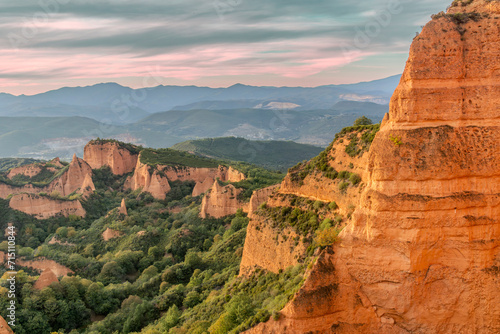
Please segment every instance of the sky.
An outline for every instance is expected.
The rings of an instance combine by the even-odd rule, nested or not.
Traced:
[[[261,86],[314,86],[369,81],[402,73],[412,39],[430,19],[430,15],[446,9],[452,0],[368,0],[346,1],[324,0],[46,0],[29,0],[7,1],[1,0],[0,5],[0,92],[30,95],[67,86],[85,86],[105,82],[116,82],[125,86],[140,88],[161,85],[191,85],[215,87],[227,87],[237,83]]]

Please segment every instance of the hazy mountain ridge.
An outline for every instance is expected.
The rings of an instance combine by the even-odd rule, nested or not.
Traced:
[[[361,95],[370,97],[362,100],[366,102],[388,103],[391,96],[400,79],[398,75],[375,81],[344,85],[333,85],[314,87],[285,87],[251,86],[238,84],[225,88],[215,88],[191,86],[159,86],[148,88],[134,89],[114,83],[106,83],[83,87],[66,87],[31,96],[22,95],[16,96],[4,93],[0,94],[0,116],[21,117],[31,117],[78,116],[91,118],[102,122],[119,125],[136,122],[152,113],[162,112],[175,109],[220,109],[223,104],[223,109],[252,108],[260,104],[265,105],[274,102],[291,103],[299,105],[301,110],[322,109],[328,109],[340,101],[353,99],[341,97]]]
[[[171,111],[153,114],[138,122],[124,126],[111,126],[89,118],[77,117],[0,117],[0,157],[18,157],[46,159],[56,156],[67,159],[72,157],[73,151],[82,154],[85,143],[94,138],[112,138],[158,148],[167,147],[188,140],[221,137],[240,137],[251,140],[276,140],[291,141],[325,147],[332,139],[335,133],[344,127],[352,124],[357,117],[365,115],[377,123],[388,110],[388,106],[360,102],[342,101],[329,110],[270,110],[246,108],[240,109]]]

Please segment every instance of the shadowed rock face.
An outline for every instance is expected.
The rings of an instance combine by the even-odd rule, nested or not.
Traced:
[[[252,329],[250,333],[500,333],[500,130],[500,2],[477,0],[467,7],[452,7],[448,14],[478,12],[465,23],[455,24],[456,16],[447,15],[433,19],[413,42],[405,71],[391,101],[390,111],[368,152],[366,173],[362,176],[367,185],[359,196],[353,217],[341,235],[342,241],[321,255],[303,288],[285,308],[279,321],[271,320]]]

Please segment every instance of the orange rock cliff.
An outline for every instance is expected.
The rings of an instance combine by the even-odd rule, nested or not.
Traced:
[[[270,320],[251,329],[247,333],[437,333],[500,333],[500,126],[500,1],[476,0],[457,2],[445,13],[435,16],[413,42],[404,74],[391,100],[390,110],[368,151],[351,160],[345,160],[335,143],[330,152],[329,166],[350,167],[363,177],[361,185],[340,192],[338,182],[311,173],[299,183],[289,174],[281,186],[281,196],[271,197],[269,205],[278,205],[283,196],[292,194],[314,200],[335,201],[340,205],[339,212],[350,216],[339,243],[321,252],[301,289],[281,312],[280,320]],[[299,261],[302,244],[274,243],[267,234],[283,235],[291,232],[273,229],[269,221],[259,217],[249,224],[241,268],[245,274],[257,266],[276,271]],[[272,261],[276,254],[283,254],[282,261]],[[297,252],[296,257],[287,256],[287,251]]]
[[[97,141],[91,141],[84,147],[84,160],[94,169],[98,169],[104,166],[109,166],[114,175],[123,175],[132,172],[136,166],[138,158],[138,154],[120,146],[120,143],[116,142],[108,142],[100,143]]]

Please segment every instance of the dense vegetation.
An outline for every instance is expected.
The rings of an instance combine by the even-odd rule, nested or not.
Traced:
[[[269,169],[284,171],[301,161],[311,159],[320,153],[322,149],[316,146],[301,144],[289,141],[251,141],[243,138],[229,137],[223,138],[214,138],[188,141],[174,145],[172,149],[194,153],[203,156],[220,160],[240,161],[249,163]]]
[[[175,166],[191,167],[204,168],[214,168],[218,166],[219,162],[215,160],[202,157],[191,154],[184,152],[171,149],[152,149],[148,148],[141,151],[141,162],[149,165],[154,167],[158,165]]]
[[[155,200],[150,194],[122,190],[127,175],[115,176],[108,167],[94,171],[93,180],[96,187],[95,193],[81,202],[88,213],[84,219],[74,216],[39,220],[9,208],[7,200],[0,200],[0,229],[13,221],[17,232],[18,254],[27,259],[44,257],[56,261],[75,273],[40,291],[32,288],[39,272],[29,268],[18,267],[16,303],[18,307],[16,333],[129,333],[134,332],[155,333],[202,333],[210,329],[211,333],[237,333],[273,315],[278,317],[278,312],[301,285],[306,264],[278,274],[259,272],[251,277],[238,277],[248,218],[241,212],[223,219],[200,219],[199,214],[200,198],[191,198],[194,182],[170,182],[171,189],[165,200]],[[251,189],[279,182],[283,175],[246,164],[233,165],[249,178],[240,186]],[[5,317],[7,302],[7,274],[0,281],[0,314]],[[121,233],[115,238],[104,242],[101,234],[108,228]],[[118,208],[123,197],[127,203],[128,217],[118,214]],[[0,242],[0,250],[7,251],[7,241]],[[177,214],[171,208],[182,208]],[[47,243],[55,237],[58,243]],[[171,159],[170,154],[159,157]],[[1,267],[0,276],[7,270]]]

